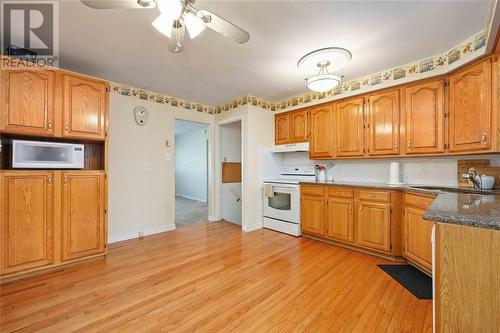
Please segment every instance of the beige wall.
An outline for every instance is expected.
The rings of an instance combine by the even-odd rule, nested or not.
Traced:
[[[191,111],[139,99],[133,97],[110,94],[109,143],[109,241],[112,242],[137,237],[140,233],[149,234],[175,229],[175,195],[174,190],[175,166],[175,128],[174,119],[177,118],[213,124],[213,115]],[[142,105],[149,110],[149,120],[146,126],[136,126],[133,115],[133,108],[138,105]],[[166,148],[166,140],[170,140],[171,146]],[[150,169],[145,169],[145,163],[150,163]],[[212,135],[211,125],[208,134]]]

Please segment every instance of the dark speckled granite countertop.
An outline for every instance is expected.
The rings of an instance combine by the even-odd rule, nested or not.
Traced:
[[[431,220],[443,223],[455,224],[489,229],[500,230],[500,191],[496,190],[492,191],[481,191],[485,194],[478,194],[462,193],[462,191],[467,192],[467,189],[463,189],[456,187],[445,187],[437,189],[423,189],[418,187],[423,185],[390,185],[383,183],[355,182],[323,182],[305,181],[301,184],[312,184],[349,187],[366,188],[389,190],[399,190],[407,192],[426,194],[433,194],[437,196],[433,203],[424,214],[424,219]]]

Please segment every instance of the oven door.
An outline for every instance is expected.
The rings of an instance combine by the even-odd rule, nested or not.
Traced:
[[[264,184],[263,207],[263,216],[288,222],[299,224],[300,218],[300,208],[299,187],[298,185],[278,184],[271,184]],[[266,191],[266,186],[272,186],[272,190]]]

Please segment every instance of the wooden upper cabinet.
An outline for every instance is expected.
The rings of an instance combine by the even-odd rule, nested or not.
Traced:
[[[1,105],[0,118],[0,130],[11,133],[47,136],[54,136],[55,102],[55,72],[48,70],[2,70]]]
[[[368,106],[369,110],[368,119],[368,154],[372,156],[377,155],[394,155],[399,154],[400,148],[399,140],[400,138],[400,90],[396,89],[376,94],[369,95],[368,100]]]
[[[62,260],[66,261],[104,252],[105,236],[104,212],[105,208],[104,173],[100,171],[82,171],[80,170],[63,172],[62,211]]]
[[[404,208],[404,219],[403,224],[404,242],[403,253],[405,257],[414,262],[420,267],[430,273],[432,269],[432,247],[431,238],[433,222],[424,220],[423,217],[425,210],[410,206]]]
[[[360,201],[357,223],[357,244],[361,246],[375,250],[389,253],[391,249],[391,232],[390,223],[391,219],[390,212],[390,203],[380,203],[376,202]]]
[[[310,113],[310,117],[311,133],[309,141],[310,141],[310,158],[330,158],[334,156],[333,147],[333,127],[334,125],[333,120],[332,103],[311,108]]]
[[[333,239],[351,243],[354,242],[354,230],[353,207],[354,203],[353,199],[340,198],[336,197],[328,197],[327,201],[326,220],[326,237]]]
[[[275,143],[276,145],[289,143],[290,118],[290,114],[287,112],[288,113],[284,113],[275,115]]]
[[[492,91],[491,66],[491,58],[458,72],[450,77],[449,98],[449,152],[461,152],[490,150],[492,146],[492,106],[491,95]]]
[[[307,142],[309,137],[309,126],[308,113],[309,113],[308,109],[303,109],[299,110],[290,112],[289,120],[290,122],[290,142],[292,143]]]
[[[444,123],[445,119],[444,110],[444,90],[445,80],[438,80],[408,87],[405,89],[406,95],[406,106],[405,110],[406,114],[405,120],[406,146],[406,154],[421,154],[444,153],[445,149],[444,134]]]
[[[26,171],[21,173],[17,171],[1,171],[0,176],[0,190],[1,217],[0,248],[1,252],[0,275],[4,275],[49,265],[54,262],[54,240],[53,218],[54,214],[53,201],[53,171]]]
[[[63,90],[63,128],[62,132],[64,137],[70,137],[95,140],[104,140],[106,135],[107,102],[108,98],[107,93],[107,84],[103,82],[64,73],[62,78]]]
[[[364,113],[363,109],[364,105],[364,98],[358,98],[338,103],[334,111],[336,123],[336,157],[345,157],[364,156]]]

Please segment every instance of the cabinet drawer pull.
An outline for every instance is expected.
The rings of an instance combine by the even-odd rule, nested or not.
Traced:
[[[69,127],[67,123],[65,125],[65,132],[68,132],[68,129]]]
[[[483,133],[481,137],[481,144],[487,144],[487,140],[488,136],[486,133]]]
[[[51,130],[52,128],[52,121],[48,121],[48,125],[47,123],[48,127],[48,129]]]
[[[48,181],[48,185],[51,185],[52,183],[52,177],[50,176],[49,175],[47,179]]]

